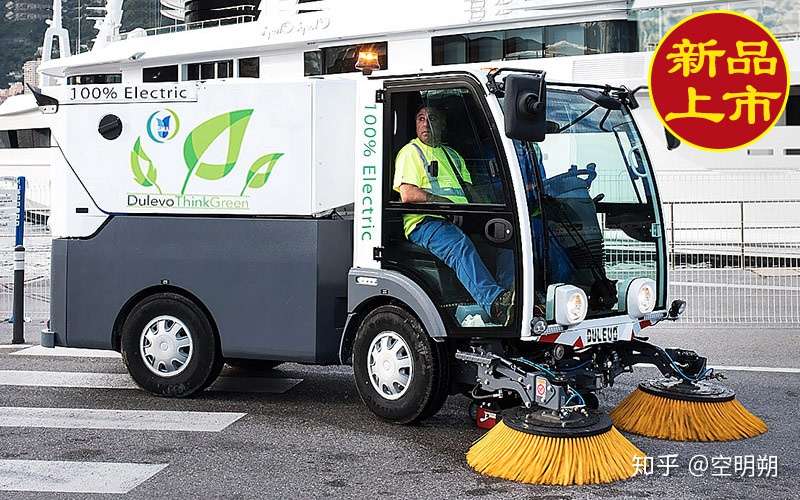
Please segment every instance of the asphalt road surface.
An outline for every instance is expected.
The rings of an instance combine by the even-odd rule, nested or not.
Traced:
[[[658,467],[654,474],[608,485],[583,487],[548,487],[525,485],[476,475],[465,463],[464,453],[482,433],[468,420],[464,397],[451,397],[440,414],[419,426],[401,427],[377,421],[360,402],[348,367],[315,367],[287,364],[264,374],[242,373],[226,367],[220,384],[191,401],[155,398],[133,387],[118,356],[103,352],[45,351],[38,347],[10,347],[10,328],[5,324],[0,332],[0,499],[143,498],[519,498],[523,499],[644,498],[732,498],[787,499],[800,497],[800,331],[787,329],[653,328],[651,340],[663,345],[692,348],[709,357],[711,364],[728,366],[726,383],[737,391],[740,402],[766,421],[770,432],[754,439],[728,443],[679,443],[627,436],[658,463],[665,463],[664,455],[678,455],[668,477]],[[734,471],[723,467],[728,457],[733,465],[737,457],[776,457],[777,467],[764,467],[762,477],[711,476]],[[632,390],[638,380],[655,374],[644,367],[601,394],[601,405],[609,410]],[[695,477],[687,468],[695,454],[721,466]],[[38,325],[29,325],[28,341],[38,341]],[[49,489],[45,492],[23,491],[33,488]],[[105,495],[84,491],[105,491]]]

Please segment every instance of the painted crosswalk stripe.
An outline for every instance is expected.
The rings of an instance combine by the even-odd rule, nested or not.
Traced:
[[[0,351],[5,350],[16,350],[25,349],[31,347],[31,345],[29,344],[12,344],[10,345],[0,345]]]
[[[232,412],[169,411],[149,410],[123,410],[67,408],[0,407],[0,427],[18,427],[84,429],[142,430],[153,431],[220,432],[247,414]]]
[[[116,389],[140,389],[128,374],[116,373],[36,371],[13,370],[0,370],[0,386],[56,387],[61,388]],[[277,394],[283,394],[299,384],[304,379],[288,378],[246,377],[219,377],[208,390],[222,392],[231,392]]]
[[[38,346],[29,347],[12,353],[12,355],[19,356],[40,356],[63,357],[79,357],[102,358],[114,358],[121,359],[121,353],[111,350],[81,349],[83,348],[67,348],[61,347],[49,348]]]
[[[14,370],[0,370],[0,385],[13,386],[52,387],[83,388],[110,389],[139,389],[134,381],[126,374],[69,372],[34,371]]]
[[[127,493],[165,468],[168,464],[115,463],[103,462],[84,462],[21,460],[0,460],[0,491],[58,492],[63,493],[90,493],[123,494]]]

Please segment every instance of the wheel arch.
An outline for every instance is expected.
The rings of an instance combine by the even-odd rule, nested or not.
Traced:
[[[147,298],[154,295],[164,293],[171,293],[179,295],[187,299],[200,308],[208,320],[211,326],[217,342],[220,346],[220,340],[218,327],[213,315],[201,299],[191,292],[183,288],[172,285],[156,285],[141,290],[129,298],[117,314],[112,331],[112,337],[111,341],[113,349],[119,352],[121,351],[121,341],[122,327],[126,319],[135,306]]]
[[[396,271],[368,269],[351,269],[348,278],[348,315],[340,344],[339,355],[340,363],[349,365],[355,335],[363,319],[371,310],[384,305],[397,305],[413,315],[421,324],[427,335],[437,342],[442,342],[447,336],[447,331],[437,309],[429,297],[419,285],[410,278]],[[359,283],[358,278],[366,278],[370,284]]]

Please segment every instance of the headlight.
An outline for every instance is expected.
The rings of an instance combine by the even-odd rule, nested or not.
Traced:
[[[627,311],[630,317],[639,318],[653,311],[655,307],[657,298],[656,287],[654,280],[643,278],[636,278],[629,285],[626,303],[627,303]]]
[[[571,326],[582,322],[585,318],[588,311],[588,300],[584,291],[577,287],[570,285],[561,285],[555,291],[555,318],[557,323],[563,326]]]

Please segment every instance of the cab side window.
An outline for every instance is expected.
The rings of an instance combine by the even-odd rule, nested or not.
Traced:
[[[483,114],[469,90],[464,88],[426,90],[395,97],[397,104],[393,110],[396,134],[393,142],[395,157],[402,147],[417,137],[417,112],[422,109],[428,110],[427,119],[433,142],[442,145],[446,154],[442,161],[447,162],[464,187],[464,199],[452,200],[458,204],[505,204],[505,196],[495,147],[490,130],[483,118]]]
[[[517,284],[516,239],[502,161],[486,114],[470,87],[455,85],[444,89],[440,86],[412,91],[388,92],[387,131],[391,131],[391,153],[387,161],[386,204],[384,210],[384,266],[410,276],[426,290],[451,328],[499,328],[510,327]]]

